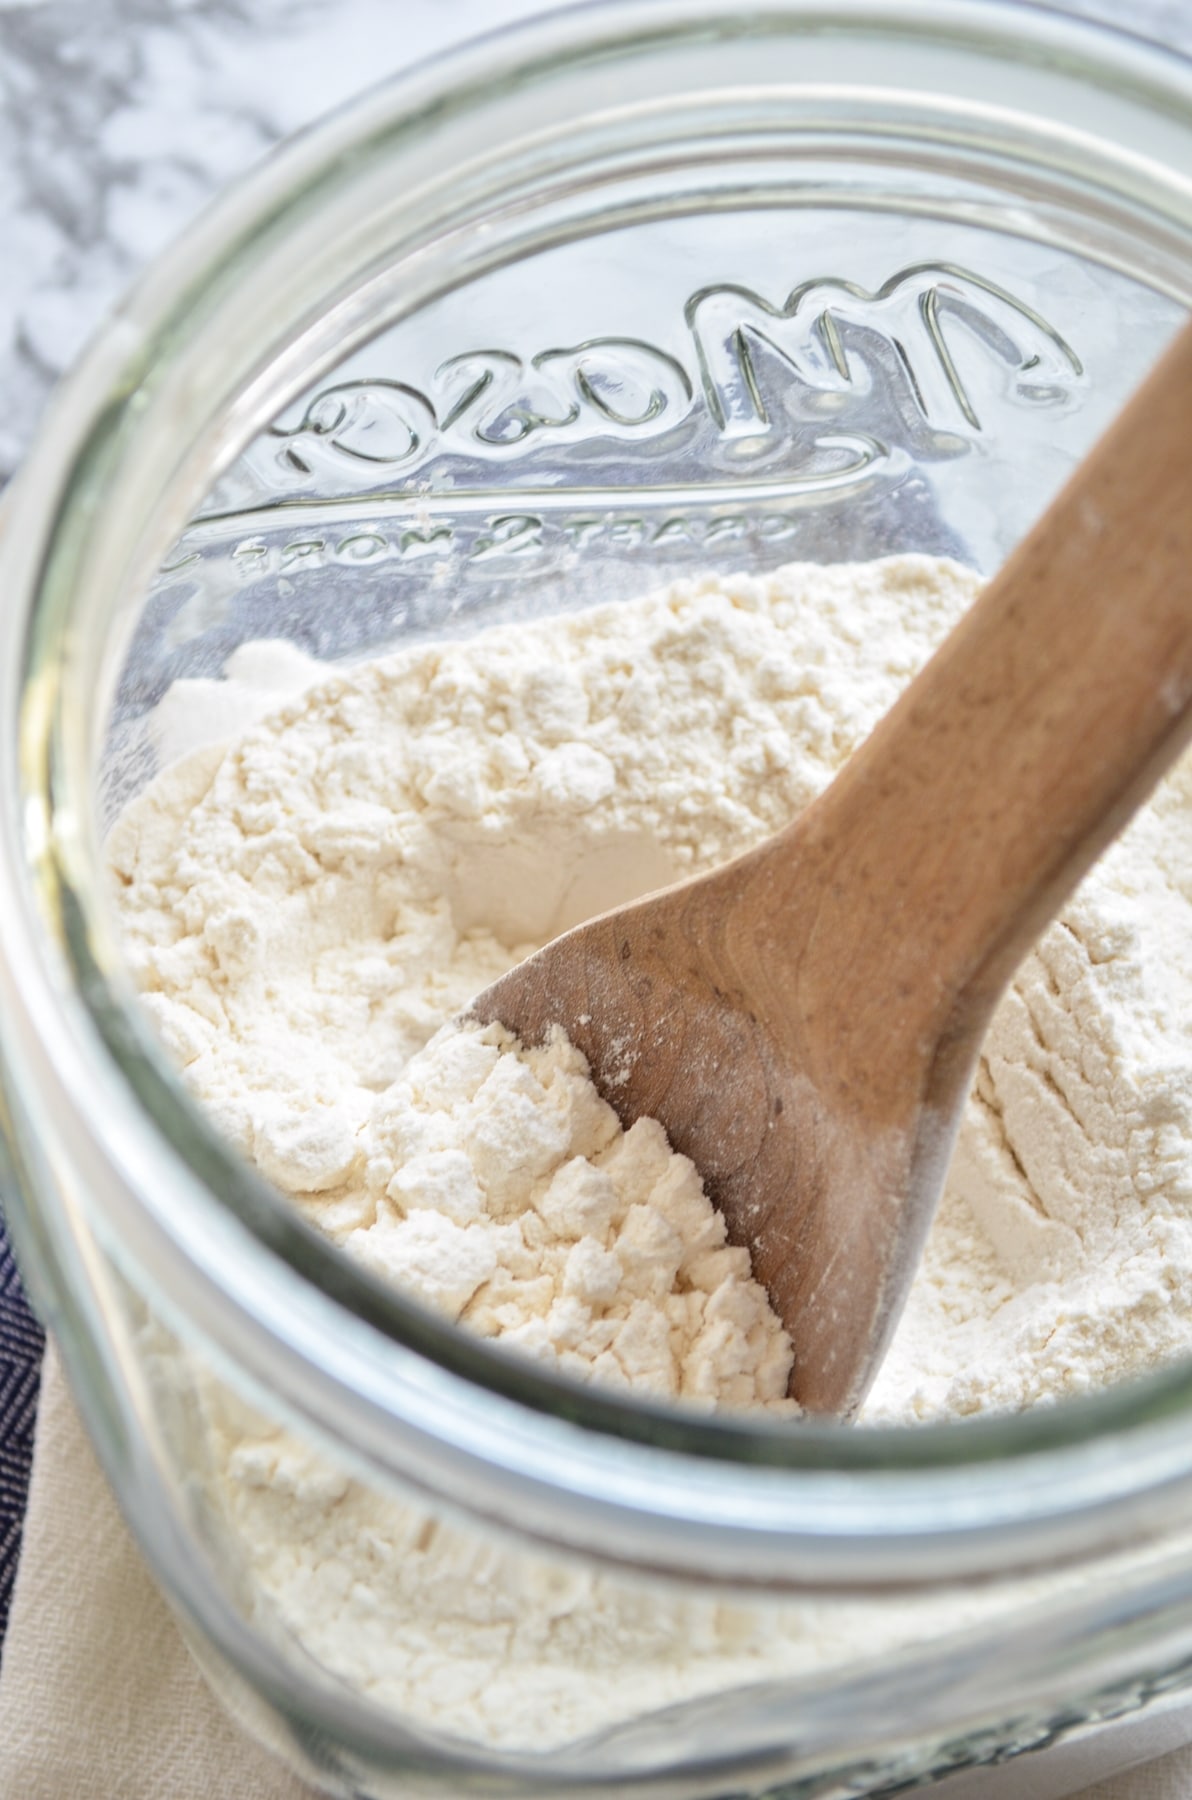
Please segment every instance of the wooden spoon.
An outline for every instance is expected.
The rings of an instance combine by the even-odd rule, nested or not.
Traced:
[[[561,936],[484,991],[471,1010],[535,1043],[559,1023],[589,1060],[596,1085],[626,1124],[651,1114],[698,1167],[735,1243],[745,1244],[796,1349],[791,1393],[808,1411],[850,1417],[862,1400],[901,1310],[941,1188],[981,1040],[1000,992],[1038,934],[1192,735],[1192,330],[1190,326],[956,629],[824,794],[778,835],[719,869],[608,913]]]

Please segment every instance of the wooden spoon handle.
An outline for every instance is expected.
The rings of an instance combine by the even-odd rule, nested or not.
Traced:
[[[898,1035],[957,1048],[955,1079],[967,1079],[974,1043],[998,994],[1041,929],[1192,735],[1192,331],[1187,327],[1048,512],[826,794],[769,852],[781,863],[784,838],[800,846],[787,880],[796,903],[809,843],[820,871],[819,892],[847,894],[849,917],[835,930],[830,901],[796,973],[801,1007],[829,1003],[840,1021],[839,1071],[876,1071]],[[775,968],[781,966],[781,894],[770,891]],[[937,1056],[936,1081],[948,1073]]]

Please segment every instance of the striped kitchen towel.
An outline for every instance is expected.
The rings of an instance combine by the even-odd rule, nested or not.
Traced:
[[[32,1459],[35,1421],[44,1337],[23,1292],[4,1227],[3,1213],[0,1209],[0,1655],[3,1646],[22,1533]]]

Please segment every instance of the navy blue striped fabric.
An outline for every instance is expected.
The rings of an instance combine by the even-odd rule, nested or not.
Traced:
[[[32,1461],[34,1428],[44,1337],[23,1293],[0,1212],[0,1651],[3,1644],[17,1564]]]

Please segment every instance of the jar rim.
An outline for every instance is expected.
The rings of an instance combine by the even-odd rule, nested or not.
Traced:
[[[1066,1554],[1134,1519],[1174,1516],[1192,1484],[1192,1362],[1045,1411],[894,1429],[800,1422],[798,1429],[647,1404],[571,1382],[457,1329],[349,1262],[227,1147],[156,1053],[105,918],[86,775],[94,740],[82,695],[96,681],[82,611],[127,607],[118,591],[130,568],[148,571],[210,476],[212,444],[225,456],[269,416],[281,378],[240,334],[233,380],[220,336],[236,294],[260,297],[320,218],[433,116],[480,114],[496,96],[623,56],[747,35],[882,34],[908,43],[945,45],[958,59],[998,56],[1043,80],[1083,81],[1165,121],[1192,146],[1192,66],[1170,52],[1047,8],[987,0],[779,0],[742,14],[722,0],[623,0],[560,12],[492,34],[372,90],[296,140],[221,200],[140,282],[61,391],[14,493],[0,560],[8,603],[0,666],[20,736],[0,745],[6,833],[0,865],[0,945],[7,988],[0,1035],[6,1082],[69,1116],[69,1131],[109,1172],[98,1199],[108,1240],[144,1272],[175,1315],[245,1368],[319,1432],[349,1439],[364,1461],[442,1491],[474,1491],[482,1508],[564,1541],[624,1547],[623,1523],[633,1520],[641,1553],[661,1566],[715,1565],[749,1578],[786,1571],[802,1580],[932,1580],[1006,1560],[1006,1528],[1015,1526],[1018,1559]],[[314,326],[292,305],[267,346],[296,392],[309,376],[296,351]],[[150,425],[171,454],[153,518],[137,499]],[[1192,291],[1192,186],[1169,169],[1174,196],[1156,193],[1186,234]],[[201,370],[220,370],[220,412],[192,391]],[[1108,146],[1136,185],[1142,150]],[[195,438],[178,444],[166,426],[181,417]],[[341,307],[327,251],[319,275]]]

